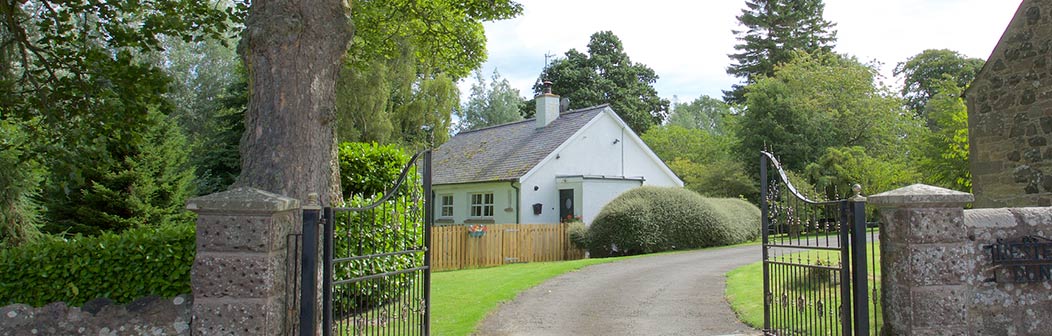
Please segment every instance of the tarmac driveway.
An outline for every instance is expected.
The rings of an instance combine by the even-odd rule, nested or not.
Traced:
[[[755,335],[760,333],[739,322],[724,297],[725,273],[733,268],[761,260],[761,246],[752,246],[713,249],[638,258],[591,266],[556,277],[538,286],[523,292],[515,299],[502,305],[482,322],[477,335],[718,335],[741,334]]]

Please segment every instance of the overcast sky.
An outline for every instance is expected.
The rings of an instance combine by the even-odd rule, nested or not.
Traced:
[[[585,53],[590,34],[603,30],[612,30],[622,41],[626,52],[633,61],[645,64],[656,71],[660,77],[655,85],[660,96],[671,100],[677,95],[680,102],[687,102],[702,95],[722,98],[722,91],[739,81],[725,73],[736,41],[732,29],[740,29],[736,17],[744,6],[744,0],[654,0],[644,1],[600,0],[520,0],[525,12],[515,19],[485,24],[489,56],[482,69],[488,80],[495,67],[524,96],[532,95],[530,88],[544,65],[544,54],[549,53],[561,56],[572,47]],[[952,49],[970,57],[986,59],[1020,4],[1020,0],[825,0],[825,18],[837,24],[836,52],[853,55],[866,62],[875,61],[882,63],[882,72],[889,76],[894,65],[926,49]],[[466,99],[471,79],[460,82],[462,96]]]

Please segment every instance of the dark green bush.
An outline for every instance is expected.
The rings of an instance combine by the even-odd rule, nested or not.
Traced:
[[[169,297],[190,292],[190,270],[195,254],[195,233],[193,224],[179,224],[156,227],[145,227],[128,230],[120,234],[108,233],[93,237],[82,237],[66,241],[55,239],[42,241],[0,251],[0,306],[17,303],[41,306],[51,302],[62,301],[72,306],[79,306],[89,300],[100,297],[108,298],[118,303],[126,303],[143,296],[154,295]]]
[[[755,239],[759,235],[760,213],[756,207],[741,199],[710,199],[683,188],[640,187],[626,192],[606,205],[597,216],[589,230],[589,253],[595,257],[642,254],[673,250],[728,245]]]
[[[126,139],[99,138],[97,143],[69,143],[67,148],[56,149],[50,166],[51,174],[45,184],[43,201],[47,210],[44,231],[54,234],[69,234],[98,235],[104,232],[118,232],[143,226],[155,226],[172,223],[185,223],[193,220],[194,214],[185,210],[186,201],[193,192],[194,169],[189,165],[189,149],[187,141],[179,126],[162,113],[150,110],[140,136]]]
[[[338,159],[341,176],[341,188],[346,199],[351,199],[353,195],[360,195],[366,197],[370,197],[377,194],[383,194],[397,179],[402,169],[409,160],[410,155],[394,145],[380,145],[373,143],[346,142],[339,145]]]

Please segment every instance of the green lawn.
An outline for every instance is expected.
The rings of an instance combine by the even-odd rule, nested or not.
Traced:
[[[725,294],[733,309],[741,321],[752,327],[759,329],[763,328],[763,274],[762,261],[737,268],[727,273],[727,286]],[[879,246],[871,244],[867,249],[867,259],[869,264],[879,265]],[[871,271],[869,275],[871,279],[875,279],[877,286],[876,293],[879,293],[880,273],[879,266],[875,271]],[[870,320],[871,325],[880,325],[880,304],[875,312],[871,312],[871,316],[877,316],[877,321]],[[829,262],[836,262],[839,260],[829,260]],[[870,310],[874,310],[871,303]]]

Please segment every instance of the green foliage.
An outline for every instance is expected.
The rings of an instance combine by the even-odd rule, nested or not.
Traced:
[[[414,47],[409,44],[401,44],[401,53],[389,59],[377,59],[357,62],[369,62],[369,66],[361,70],[350,58],[341,70],[336,87],[337,135],[340,141],[394,143],[402,144],[410,148],[420,148],[440,145],[448,139],[451,115],[459,100],[459,92],[452,77],[443,73],[417,73],[417,58],[413,53]]]
[[[386,192],[397,180],[404,166],[408,163],[410,156],[400,149],[392,145],[379,145],[375,143],[342,143],[339,147],[338,159],[340,167],[341,185],[345,199],[351,199],[356,195],[370,197]]]
[[[745,103],[746,86],[754,83],[761,77],[774,77],[776,66],[787,63],[795,57],[794,51],[803,51],[807,53],[831,52],[836,42],[835,24],[823,18],[824,4],[822,0],[746,0],[746,7],[737,18],[739,22],[746,29],[733,31],[740,44],[733,46],[738,53],[729,55],[733,62],[727,69],[727,73],[744,80],[743,84],[735,84],[731,91],[725,91],[725,101],[735,103]]]
[[[689,249],[712,246],[728,245],[755,239],[759,233],[760,213],[756,207],[747,202],[737,199],[709,199],[682,188],[640,187],[626,192],[606,205],[593,221],[589,233],[588,245],[590,254],[596,257],[642,254],[679,249]]]
[[[898,64],[894,70],[894,75],[903,77],[904,83],[901,93],[905,100],[906,107],[921,116],[925,115],[927,102],[941,92],[943,88],[947,87],[940,83],[945,80],[949,80],[955,83],[955,87],[963,88],[968,86],[985,63],[982,59],[968,58],[955,51],[944,49],[928,49]]]
[[[774,77],[761,77],[756,83],[749,86],[745,113],[740,117],[737,132],[741,141],[737,151],[750,171],[757,172],[757,152],[765,148],[777,155],[785,169],[800,171],[809,163],[814,162],[830,147],[857,146],[865,147],[870,155],[882,157],[895,153],[901,154],[906,139],[918,130],[919,123],[910,116],[902,113],[899,101],[883,88],[874,86],[874,70],[854,60],[831,54],[800,54],[787,64],[778,67]]]
[[[105,297],[119,303],[126,303],[143,296],[154,295],[169,297],[190,292],[190,272],[195,254],[195,234],[193,225],[180,224],[168,226],[139,228],[126,231],[120,234],[106,233],[96,237],[80,237],[67,241],[55,239],[46,240],[0,251],[0,305],[19,303],[40,306],[61,300],[72,306],[78,306],[94,298]]]
[[[40,164],[25,151],[27,138],[22,129],[32,124],[24,122],[17,122],[13,119],[7,120],[0,119],[0,249],[9,246],[17,246],[22,244],[31,243],[42,238],[39,228],[40,222],[40,207],[35,198],[38,196],[38,185],[43,179],[45,173]]]
[[[925,172],[925,178],[927,183],[965,192],[971,192],[971,175],[969,164],[968,117],[967,107],[961,97],[963,90],[952,80],[947,79],[936,85],[938,93],[928,100],[925,106],[925,113],[930,123],[930,131],[917,138],[920,142],[918,160],[919,170]]]
[[[685,128],[678,125],[668,125],[652,128],[640,136],[645,143],[658,157],[667,162],[677,159],[686,159],[696,163],[710,163],[730,158],[730,137],[722,136],[717,136],[703,130],[695,128]]]
[[[424,239],[422,183],[413,166],[409,171],[399,193],[370,210],[336,213],[335,232],[339,233],[334,240],[334,251],[339,251],[337,258],[395,252],[418,248],[424,245]],[[341,178],[353,177],[343,189],[347,193],[345,206],[363,208],[379,201],[387,189],[392,188],[410,157],[392,145],[380,146],[375,144],[345,143],[340,146],[340,167],[354,169],[341,171]],[[398,298],[417,281],[421,281],[413,272],[373,280],[358,282],[334,288],[334,310],[350,314],[380,306]],[[355,260],[334,265],[335,278],[347,279],[417,267],[423,264],[423,253],[417,253]]]
[[[668,163],[669,168],[683,180],[686,188],[707,197],[728,197],[733,198],[742,197],[752,200],[759,200],[759,189],[754,178],[747,174],[744,166],[739,162],[731,160],[725,160],[709,163],[696,163],[687,159],[678,158]]]
[[[51,233],[62,233],[96,235],[106,231],[118,232],[141,226],[185,222],[194,216],[184,209],[186,200],[192,193],[193,170],[188,164],[188,148],[186,140],[181,131],[170,119],[156,112],[150,112],[149,119],[140,127],[144,128],[141,141],[128,140],[124,143],[114,143],[116,139],[105,139],[100,150],[88,151],[82,148],[92,148],[86,145],[76,152],[77,157],[66,157],[55,169],[48,184],[46,202],[48,222],[44,228]]]
[[[649,129],[641,138],[666,164],[674,173],[684,181],[686,188],[709,197],[746,197],[750,199],[758,199],[759,192],[755,181],[746,171],[744,165],[737,161],[731,151],[735,140],[730,128],[724,129],[722,134],[715,134],[698,127],[685,128],[677,124],[672,124]]]
[[[726,120],[731,114],[730,106],[720,100],[704,95],[689,103],[676,103],[672,113],[670,114],[667,126],[678,126],[689,129],[698,129],[714,135],[721,135],[726,132],[725,127]]]
[[[588,47],[588,54],[582,54],[575,49],[565,52],[565,58],[555,60],[545,69],[534,88],[534,95],[541,93],[543,89],[541,82],[547,80],[553,82],[553,93],[569,99],[570,107],[574,109],[609,103],[615,112],[638,134],[643,134],[652,126],[662,123],[668,113],[669,101],[659,97],[653,85],[658,78],[655,72],[644,64],[632,62],[624,51],[620,39],[610,31],[601,31],[592,35]]]
[[[568,223],[567,233],[569,237],[569,240],[574,247],[580,249],[586,249],[588,246],[588,227],[584,225],[584,223],[579,220],[574,220]]]
[[[459,109],[454,112],[460,119],[460,130],[470,130],[518,121],[523,118],[519,113],[519,106],[523,99],[517,89],[512,88],[508,80],[502,79],[495,69],[488,87],[480,71],[475,72],[476,81],[471,88],[471,93],[467,102]]]
[[[522,6],[513,1],[451,1],[447,0],[429,1],[392,0],[355,2],[352,18],[356,28],[352,47],[338,77],[336,88],[337,134],[339,141],[397,143],[409,148],[437,147],[448,139],[452,112],[459,106],[459,92],[455,83],[479,67],[486,57],[483,22],[513,18],[522,12]]]
[[[155,54],[157,65],[164,70],[171,82],[164,96],[173,107],[169,114],[185,132],[191,149],[191,164],[197,168],[194,183],[197,195],[208,194],[228,189],[240,173],[240,155],[238,145],[244,130],[243,120],[248,96],[247,75],[232,45],[237,41],[222,39],[209,39],[187,42],[166,36],[161,39],[164,50]]]
[[[236,80],[230,83],[219,96],[212,98],[218,101],[218,110],[207,111],[210,115],[199,139],[195,139],[194,151],[191,160],[196,169],[197,175],[194,183],[196,187],[196,194],[203,195],[225,190],[235,182],[241,171],[239,144],[244,131],[244,115],[246,110],[248,86],[246,75],[243,68],[238,66]]]
[[[824,154],[815,162],[808,165],[804,171],[809,180],[814,182],[815,187],[829,199],[836,199],[850,197],[849,193],[853,184],[860,184],[863,188],[863,193],[867,195],[891,190],[917,182],[920,178],[920,174],[907,164],[893,158],[879,158],[868,155],[863,147],[835,147],[827,148]]]
[[[424,246],[423,205],[421,185],[416,178],[407,179],[409,192],[387,200],[378,207],[368,211],[336,213],[335,232],[339,233],[334,239],[334,251],[339,254],[336,258],[397,252]],[[413,272],[371,280],[352,283],[333,287],[333,305],[335,314],[349,314],[344,317],[383,305],[401,297],[417,281],[422,281]],[[423,253],[413,254],[404,254],[375,258],[360,259],[334,265],[334,278],[346,279],[390,272],[416,267],[423,264]],[[355,195],[349,198],[345,205],[349,207],[364,207],[378,201],[382,195],[368,196]]]
[[[412,72],[417,74],[442,73],[456,80],[464,77],[477,68],[486,60],[486,39],[482,22],[509,19],[522,13],[522,6],[514,1],[469,0],[463,1],[439,0],[431,1],[391,0],[386,1],[365,1],[355,2],[352,14],[355,30],[353,45],[348,52],[348,59],[356,71],[363,71],[375,61],[401,58],[407,44],[411,46],[411,55],[417,68]]]

